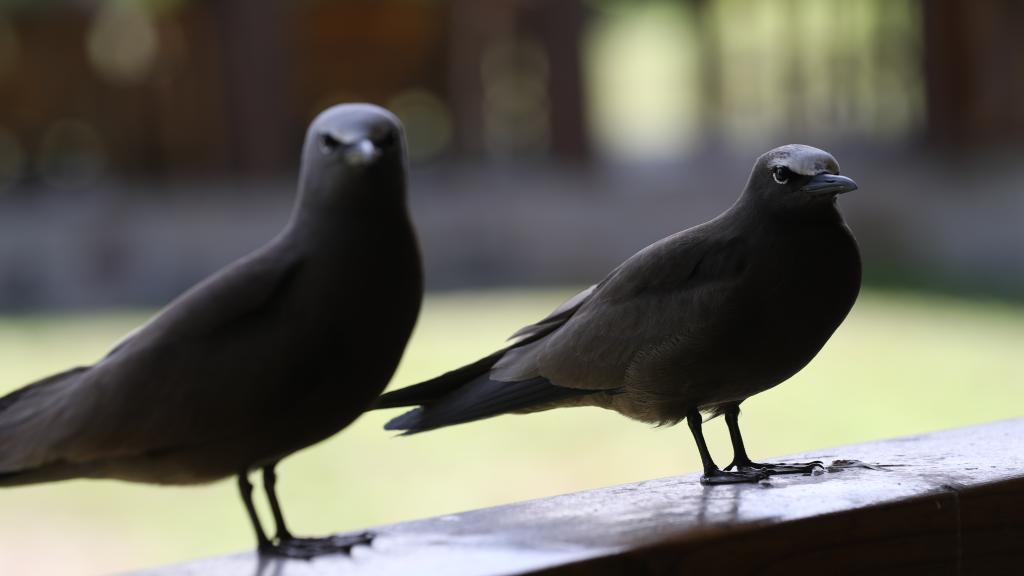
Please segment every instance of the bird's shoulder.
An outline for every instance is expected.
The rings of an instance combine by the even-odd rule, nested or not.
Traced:
[[[694,285],[734,275],[744,266],[743,251],[744,240],[738,237],[715,237],[714,227],[705,225],[682,231],[660,240],[644,248],[619,265],[600,282],[581,291],[561,304],[540,321],[523,327],[511,336],[522,344],[544,337],[562,326],[581,310],[614,304],[618,301],[628,300],[642,293],[671,290],[678,291]],[[702,274],[694,274],[699,268]]]
[[[599,285],[595,284],[581,291],[559,305],[549,314],[539,321],[525,326],[513,333],[510,339],[520,339],[517,344],[522,344],[530,340],[534,340],[543,336],[556,329],[563,324],[588,300]]]
[[[246,316],[258,313],[274,302],[276,296],[281,295],[299,273],[304,262],[302,254],[285,243],[276,241],[237,260],[196,284],[167,305],[148,322],[127,335],[111,349],[108,358],[130,348],[152,346],[169,340],[173,341],[195,337],[232,325]]]
[[[679,293],[711,284],[725,283],[740,277],[750,264],[749,252],[750,240],[745,235],[733,232],[715,220],[666,237],[644,248],[625,261],[603,281],[593,295],[592,302],[606,304],[635,299],[643,295],[650,296],[662,293]]]

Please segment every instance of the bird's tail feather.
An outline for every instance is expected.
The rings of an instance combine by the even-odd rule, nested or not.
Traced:
[[[412,406],[433,402],[488,372],[501,357],[508,351],[507,347],[475,362],[443,374],[430,380],[380,395],[371,409],[379,409]]]
[[[542,377],[521,381],[509,382],[492,380],[485,373],[438,400],[405,413],[389,421],[385,426],[385,430],[402,430],[406,435],[486,418],[555,402],[575,396],[593,393],[595,391],[555,386]]]

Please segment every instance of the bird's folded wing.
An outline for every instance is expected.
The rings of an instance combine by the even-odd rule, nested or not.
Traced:
[[[515,381],[543,377],[557,386],[598,390],[616,389],[622,386],[632,363],[637,355],[672,342],[699,342],[708,326],[713,325],[715,315],[732,297],[747,267],[743,242],[736,238],[713,238],[692,230],[665,239],[639,252],[614,271],[563,325],[537,341],[509,351],[494,367],[490,376],[496,380]]]
[[[527,337],[487,359],[481,369],[497,358],[491,370],[477,370],[475,363],[420,386],[444,387],[444,393],[429,396],[421,407],[394,418],[385,428],[410,434],[516,411],[527,411],[564,402],[596,392],[618,393],[627,383],[634,361],[646,355],[661,361],[666,353],[674,355],[702,337],[701,329],[727,299],[745,269],[742,242],[709,240],[697,230],[670,237],[641,251],[610,274],[602,283],[577,295],[544,320],[519,332]]]
[[[578,293],[558,306],[547,316],[538,322],[525,326],[513,333],[510,339],[520,339],[520,342],[546,334],[565,323],[590,297],[599,285],[595,284]]]
[[[286,366],[264,360],[274,357],[282,337],[273,319],[283,312],[280,304],[302,261],[284,254],[259,252],[239,261],[185,293],[151,321],[125,340],[98,364],[70,378],[46,387],[47,394],[26,394],[24,400],[14,399],[20,419],[16,429],[9,427],[4,433],[10,438],[18,438],[37,465],[39,459],[76,462],[131,456],[183,447],[193,447],[247,433],[286,399],[286,391],[260,384],[278,378],[284,382]],[[4,414],[0,412],[0,431],[4,426]]]
[[[162,341],[172,341],[233,325],[251,314],[259,314],[282,293],[301,266],[302,258],[285,246],[275,242],[234,262],[190,288],[166,306],[149,321],[129,333],[113,346],[106,358],[111,358],[127,348],[147,346]]]

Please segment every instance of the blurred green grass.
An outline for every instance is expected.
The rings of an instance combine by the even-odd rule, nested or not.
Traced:
[[[605,411],[585,408],[523,416],[509,416],[407,438],[395,438],[381,431],[382,423],[397,411],[367,414],[342,434],[290,458],[281,465],[279,488],[291,528],[302,535],[365,527],[607,485],[696,471],[700,462],[686,427],[654,429]],[[749,451],[756,458],[1022,416],[1024,404],[1024,308],[1006,304],[921,295],[866,291],[846,322],[810,366],[782,386],[745,402],[743,422]],[[76,481],[0,490],[0,567],[9,574],[87,574],[126,570],[250,548],[254,542],[232,480],[201,487],[153,487],[110,481]],[[514,290],[431,295],[426,302],[421,319],[393,385],[400,388],[491,352],[518,327],[543,316],[572,290]],[[83,315],[37,315],[0,318],[0,394],[70,365],[92,362],[149,314],[109,312]],[[723,423],[715,421],[706,426],[712,450],[721,465],[731,458]]]

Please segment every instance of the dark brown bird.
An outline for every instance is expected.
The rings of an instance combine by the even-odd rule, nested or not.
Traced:
[[[816,464],[772,465],[753,463],[746,454],[737,422],[741,402],[784,381],[804,367],[823,346],[853,306],[860,288],[861,264],[856,241],[837,208],[836,195],[856,189],[854,181],[841,175],[836,160],[824,151],[804,145],[786,145],[760,156],[737,203],[715,219],[658,241],[629,258],[599,283],[569,299],[543,320],[517,331],[514,343],[474,363],[419,384],[382,395],[375,407],[421,406],[390,421],[385,428],[415,433],[510,412],[529,412],[568,406],[592,405],[612,409],[634,419],[657,424],[674,424],[686,419],[697,444],[704,468],[703,483],[753,482],[771,473],[811,471]],[[701,432],[701,413],[725,415],[734,448],[734,459],[724,472],[713,463]]]
[[[98,363],[57,374],[0,398],[0,487],[77,478],[109,478],[160,484],[199,484],[235,475],[262,552],[304,557],[346,549],[363,539],[297,539],[287,530],[275,493],[275,465],[283,458],[345,428],[372,403],[386,385],[398,363],[417,316],[422,296],[420,257],[405,202],[406,168],[402,126],[391,113],[371,105],[340,105],[322,112],[309,127],[303,150],[298,199],[289,224],[273,241],[197,285],[120,343]],[[261,468],[278,532],[273,540],[265,536],[253,508],[248,472]]]

